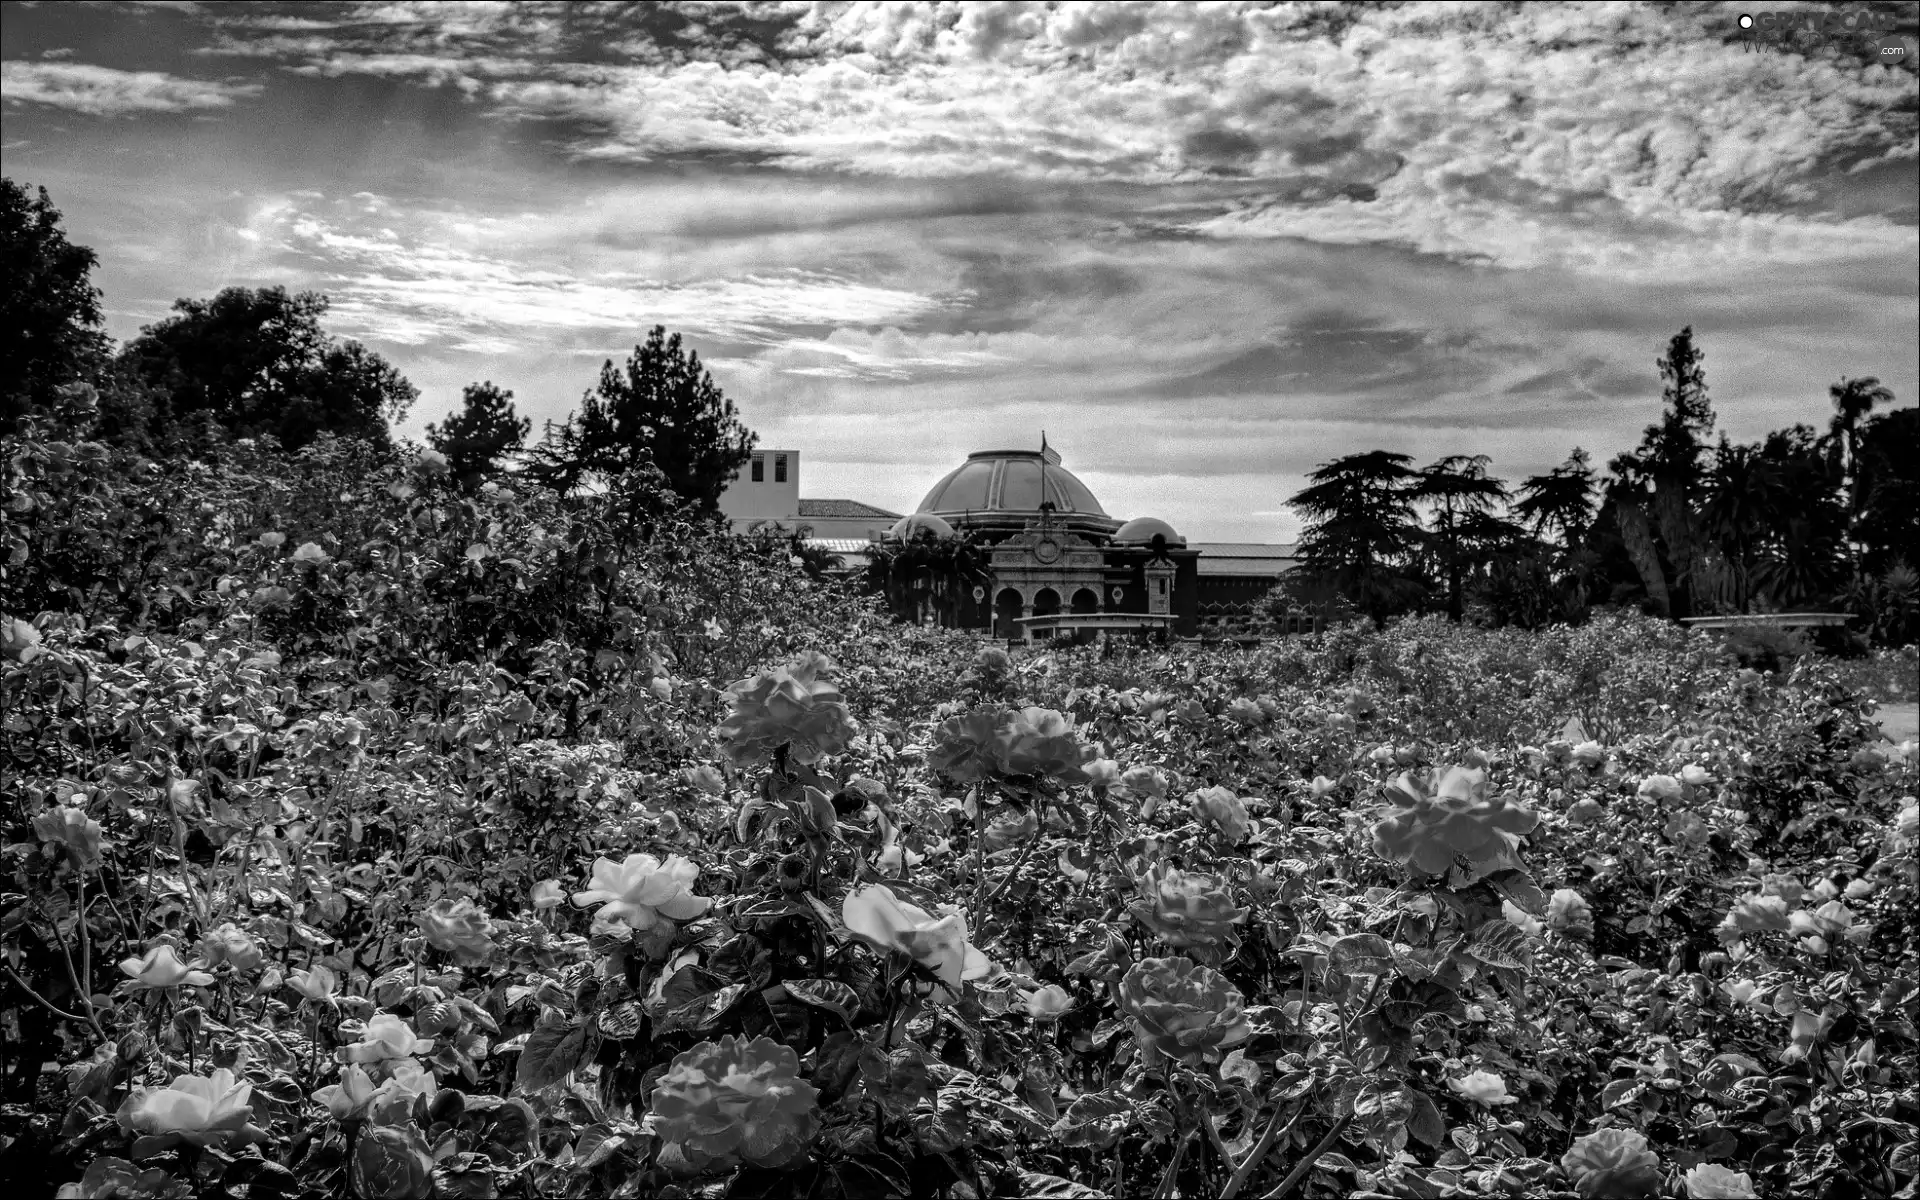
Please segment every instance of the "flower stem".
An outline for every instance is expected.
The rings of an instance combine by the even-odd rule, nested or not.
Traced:
[[[60,1018],[76,1022],[88,1022],[89,1018],[67,1012],[59,1008],[37,992],[19,975],[9,966],[0,965],[0,970],[4,970],[8,978],[30,998]]]
[[[1311,1169],[1320,1156],[1324,1154],[1352,1120],[1354,1115],[1350,1111],[1338,1120],[1312,1149],[1296,1164],[1294,1168],[1276,1189],[1266,1194],[1261,1200],[1280,1200],[1289,1195]]]

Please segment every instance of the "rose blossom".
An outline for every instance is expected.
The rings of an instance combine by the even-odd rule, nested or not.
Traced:
[[[1517,1099],[1509,1094],[1504,1079],[1498,1074],[1484,1070],[1477,1070],[1460,1078],[1447,1080],[1449,1087],[1457,1093],[1470,1100],[1490,1106],[1496,1106],[1517,1103]]]
[[[204,963],[185,964],[180,961],[174,948],[169,944],[162,943],[151,948],[143,956],[127,958],[119,963],[120,970],[131,978],[136,989],[158,989],[184,985],[202,987],[211,985],[214,981],[213,976],[200,968]]]
[[[116,1116],[124,1129],[161,1141],[142,1148],[142,1157],[182,1143],[200,1147],[219,1147],[267,1140],[265,1132],[251,1124],[251,1084],[238,1081],[230,1069],[218,1067],[208,1077],[180,1074],[165,1088],[138,1087],[122,1104]]]
[[[359,1042],[336,1050],[336,1061],[345,1064],[377,1063],[430,1052],[434,1046],[434,1039],[419,1039],[402,1018],[392,1013],[378,1011],[367,1024]]]
[[[595,860],[589,888],[573,894],[572,903],[578,908],[602,903],[594,919],[599,922],[621,921],[639,930],[647,930],[664,921],[687,921],[706,914],[713,900],[693,894],[690,889],[699,874],[699,865],[679,855],[670,856],[664,864],[649,854],[632,854],[618,864],[604,857]]]
[[[941,982],[933,997],[944,1003],[957,1002],[964,981],[986,977],[993,967],[984,954],[969,943],[966,919],[959,909],[948,907],[939,918],[918,907],[900,900],[890,889],[877,883],[849,893],[843,902],[842,918],[849,931],[882,950],[900,953],[931,971]]]

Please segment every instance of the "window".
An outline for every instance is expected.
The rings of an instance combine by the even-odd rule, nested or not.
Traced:
[[[757,483],[764,482],[764,456],[754,456],[752,460],[751,473],[751,481]]]
[[[788,456],[784,454],[777,454],[774,459],[774,468],[775,482],[782,483],[787,482]]]
[[[1167,581],[1163,578],[1156,580],[1158,593],[1165,596]]]

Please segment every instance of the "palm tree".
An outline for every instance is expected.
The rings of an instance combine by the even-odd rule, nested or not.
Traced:
[[[1828,389],[1836,411],[1830,425],[1829,436],[1835,449],[1840,451],[1842,474],[1848,485],[1850,513],[1858,513],[1857,497],[1852,495],[1858,450],[1859,426],[1878,404],[1891,404],[1895,399],[1895,394],[1875,377],[1852,379],[1844,377]]]

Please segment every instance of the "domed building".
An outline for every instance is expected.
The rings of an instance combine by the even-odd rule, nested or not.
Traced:
[[[857,501],[799,499],[799,451],[761,451],[721,496],[721,507],[740,532],[772,524],[810,534],[808,544],[836,555],[853,572],[881,560],[892,564],[885,584],[890,606],[905,620],[976,629],[1011,638],[1057,630],[1140,629],[1186,635],[1249,618],[1296,559],[1291,545],[1190,542],[1166,521],[1146,515],[1123,521],[1108,513],[1091,489],[1068,468],[1042,436],[1040,449],[976,451],[932,486],[915,512],[904,516]]]
[[[882,543],[910,541],[922,527],[949,531],[987,549],[983,578],[936,592],[945,602],[921,605],[907,617],[969,628],[991,629],[997,636],[1020,636],[1032,627],[1146,629],[1191,636],[1205,622],[1249,614],[1293,561],[1293,547],[1238,544],[1191,545],[1168,522],[1147,516],[1122,522],[1108,513],[1089,487],[1067,468],[1042,437],[1041,450],[979,450],[935,484],[914,513],[889,530]],[[1035,618],[1071,618],[1053,623]]]

